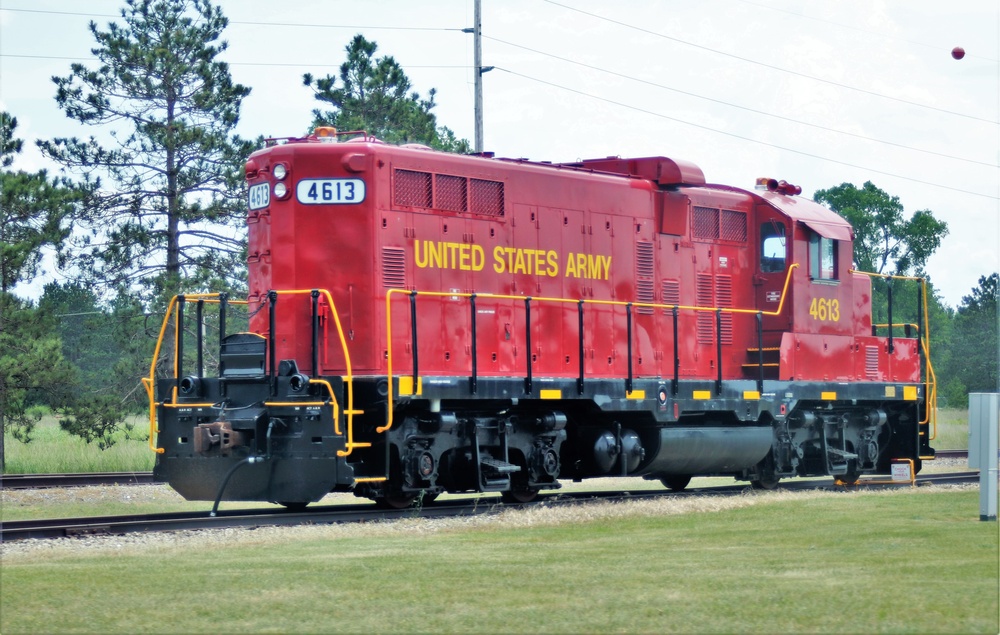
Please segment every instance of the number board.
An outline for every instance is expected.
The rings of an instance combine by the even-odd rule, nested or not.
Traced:
[[[305,204],[356,204],[364,201],[366,193],[365,183],[362,179],[346,178],[328,178],[326,179],[305,179],[298,182],[296,188],[296,197],[299,202]]]
[[[269,204],[269,199],[270,187],[268,183],[260,183],[250,187],[248,193],[248,206],[250,210],[254,210],[266,208]]]

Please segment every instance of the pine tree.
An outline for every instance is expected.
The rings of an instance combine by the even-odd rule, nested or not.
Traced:
[[[10,432],[21,441],[27,441],[37,418],[30,410],[35,403],[63,404],[66,397],[65,390],[72,376],[72,370],[62,357],[59,338],[44,328],[33,306],[10,293],[17,283],[30,280],[35,276],[44,248],[58,248],[67,235],[66,220],[83,197],[83,192],[62,179],[50,179],[46,172],[29,173],[10,169],[23,144],[16,136],[17,119],[4,112],[0,116],[0,249],[0,472],[5,464],[3,432]]]
[[[228,46],[219,39],[229,20],[207,0],[129,0],[121,11],[122,23],[109,23],[105,31],[92,21],[89,28],[98,45],[92,51],[100,63],[94,70],[76,62],[67,77],[54,77],[57,102],[69,118],[100,129],[101,138],[59,138],[38,143],[45,154],[75,172],[93,192],[86,210],[75,223],[86,231],[75,233],[65,263],[75,266],[90,281],[107,288],[129,288],[142,281],[147,287],[147,298],[170,296],[180,291],[182,278],[187,286],[207,287],[220,278],[238,286],[245,261],[245,235],[242,230],[244,190],[241,168],[253,145],[232,134],[238,121],[241,103],[251,90],[233,82],[227,64],[218,59]]]
[[[423,99],[417,91],[410,92],[411,83],[400,64],[391,56],[375,57],[379,45],[358,33],[346,47],[347,60],[341,65],[339,75],[314,78],[310,73],[303,76],[304,85],[313,88],[316,99],[330,105],[333,110],[314,109],[313,114],[313,126],[333,126],[342,131],[362,130],[384,141],[397,144],[418,143],[449,152],[470,152],[470,144],[466,139],[460,139],[447,127],[438,127],[436,117],[431,111],[435,106],[436,89],[429,89],[429,99]]]

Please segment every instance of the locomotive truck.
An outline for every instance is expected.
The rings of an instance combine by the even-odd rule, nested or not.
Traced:
[[[872,275],[852,270],[852,228],[841,216],[803,197],[799,187],[765,178],[749,190],[707,183],[700,167],[666,157],[608,158],[557,163],[442,153],[420,145],[391,146],[360,132],[345,135],[320,127],[308,137],[273,139],[247,160],[249,330],[226,333],[226,308],[237,301],[220,294],[177,295],[165,316],[156,358],[172,346],[173,369],[157,376],[155,358],[145,382],[150,401],[150,447],[157,453],[154,474],[190,500],[272,501],[296,508],[346,490],[396,508],[446,492],[499,492],[505,500],[527,501],[567,480],[638,475],[682,491],[693,476],[726,475],[769,489],[786,477],[831,475],[849,483],[866,474],[885,474],[902,461],[915,473],[932,457],[934,386],[925,315],[911,326],[890,323],[872,324]],[[205,373],[203,305],[219,303],[218,369]]]

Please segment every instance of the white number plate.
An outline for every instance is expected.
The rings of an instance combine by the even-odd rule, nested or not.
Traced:
[[[270,187],[268,183],[260,183],[250,187],[248,194],[248,206],[250,210],[263,209],[269,205],[269,201]]]
[[[296,188],[296,195],[299,202],[305,204],[354,204],[362,202],[365,198],[365,184],[364,180],[351,178],[341,179],[329,178],[331,179],[305,179],[298,182]]]

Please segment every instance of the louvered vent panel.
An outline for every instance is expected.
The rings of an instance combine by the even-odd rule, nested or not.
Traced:
[[[467,184],[468,180],[464,177],[436,174],[434,178],[435,191],[434,189],[435,208],[446,211],[459,212],[464,212],[468,211],[467,196]]]
[[[703,274],[699,273],[696,279],[697,306],[706,307],[710,307],[714,305],[713,282],[713,276],[710,274]],[[697,341],[700,343],[714,343],[714,313],[703,311],[697,311]]]
[[[402,248],[390,247],[382,247],[382,278],[383,286],[387,288],[405,288],[406,284],[405,259],[405,250]]]
[[[497,217],[504,217],[504,184],[500,182],[477,179],[470,179],[469,183],[470,191],[470,203],[469,207],[472,213],[488,216]]]
[[[879,346],[865,346],[865,374],[867,379],[874,380],[879,378]]]
[[[716,277],[716,289],[715,306],[723,308],[730,308],[733,306],[732,295],[732,278],[728,275],[720,275]],[[733,342],[733,313],[723,313],[721,317],[721,328],[722,344],[730,346]]]
[[[706,240],[715,240],[719,238],[719,210],[714,208],[699,207],[695,206],[692,211],[692,238]]]
[[[662,302],[663,304],[674,305],[680,305],[680,282],[677,280],[663,280],[661,284]]]
[[[747,239],[747,217],[745,213],[731,210],[722,210],[721,215],[720,239],[724,240],[745,243]]]
[[[395,205],[400,206],[424,208],[432,208],[432,182],[430,173],[407,170],[396,169],[394,175],[393,201]]]
[[[636,298],[639,303],[655,303],[654,256],[654,246],[652,242],[637,241],[636,246]],[[641,314],[652,314],[655,310],[650,307],[639,307],[635,310]]]

